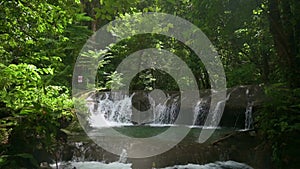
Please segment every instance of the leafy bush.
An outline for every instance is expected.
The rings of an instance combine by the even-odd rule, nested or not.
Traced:
[[[34,65],[26,64],[22,64],[5,66],[0,63],[0,71],[1,75],[0,80],[0,103],[1,107],[0,112],[0,132],[3,133],[0,137],[0,168],[17,168],[22,167],[37,168],[38,163],[33,155],[35,151],[42,150],[51,154],[55,154],[55,143],[61,140],[59,129],[63,127],[66,127],[73,117],[72,109],[73,103],[70,98],[68,88],[61,86],[51,86],[46,84],[47,80],[52,74],[53,70],[49,68],[38,69]]]
[[[299,145],[299,140],[297,139],[300,128],[300,122],[299,124],[300,114],[300,89],[291,89],[287,88],[282,84],[275,84],[265,88],[265,93],[267,98],[261,110],[260,116],[257,118],[258,124],[266,143],[272,147],[272,158],[278,168],[290,168],[286,165],[294,165],[299,162],[292,161],[298,156],[298,152],[295,151],[295,147]]]

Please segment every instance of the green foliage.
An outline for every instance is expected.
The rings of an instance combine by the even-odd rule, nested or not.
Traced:
[[[0,161],[0,168],[18,168],[22,167],[31,168],[38,168],[38,157],[34,153],[41,150],[54,155],[57,143],[62,141],[63,136],[59,129],[67,126],[74,117],[73,108],[73,102],[70,98],[70,94],[69,90],[71,85],[72,68],[81,47],[91,32],[86,27],[81,25],[82,20],[83,22],[91,19],[82,13],[80,7],[73,1],[68,0],[50,1],[31,1],[25,0],[21,1],[1,1],[0,10],[1,23],[0,24],[0,71],[1,75],[0,80]]]
[[[227,76],[226,75],[228,82],[228,86],[234,86],[237,84],[243,84],[247,85],[250,84],[254,84],[258,82],[258,79],[260,75],[259,72],[256,67],[253,63],[245,63],[247,64],[242,64],[238,66],[237,66],[230,71],[228,71]]]
[[[257,124],[262,133],[262,137],[273,146],[273,159],[279,166],[286,162],[285,157],[299,155],[291,153],[291,147],[296,147],[299,141],[295,133],[299,132],[299,89],[294,87],[300,84],[298,82],[298,74],[287,65],[297,65],[299,60],[299,28],[300,18],[296,9],[300,3],[294,1],[278,4],[279,18],[273,21],[283,20],[272,26],[269,3],[277,1],[267,1],[263,0],[255,1],[233,0],[206,0],[174,1],[170,0],[166,1],[153,1],[141,2],[139,7],[143,6],[143,12],[153,11],[164,12],[180,16],[188,20],[198,26],[208,37],[216,47],[221,58],[226,72],[227,82],[227,87],[249,84],[263,84],[267,86],[265,90],[267,98],[261,111],[261,115],[257,119]],[[129,38],[115,45],[109,50],[110,54],[110,67],[105,67],[101,69],[106,73],[111,74],[120,61],[130,54],[138,50],[151,47],[155,48],[168,50],[180,57],[189,65],[198,81],[200,88],[209,88],[209,78],[201,61],[196,61],[195,55],[181,44],[172,39],[161,37],[152,34],[145,36],[138,36]],[[142,89],[152,90],[154,85],[155,87],[165,86],[160,89],[169,89],[174,90],[177,86],[167,86],[170,79],[166,78],[165,74],[160,74],[152,70],[147,70],[139,73],[133,80],[130,88],[144,90]],[[121,34],[133,27],[134,25],[127,24],[123,26],[121,30],[114,30],[116,35]],[[287,78],[292,76],[292,84],[296,84],[293,88],[277,84],[279,83],[286,83],[287,79],[291,82],[291,78]],[[160,23],[152,23],[169,29],[173,29]],[[122,19],[128,17],[128,14],[119,15]],[[164,29],[157,29],[155,33],[158,33]],[[157,82],[163,82],[163,85],[157,85]],[[281,42],[276,46],[276,39]],[[278,29],[272,33],[272,28]],[[107,81],[99,78],[100,82]]]
[[[98,8],[94,8],[94,10],[96,13],[96,18],[101,18],[102,20],[106,20],[105,19],[110,21],[111,20],[116,16],[125,12],[131,12],[136,4],[137,2],[137,0],[126,0],[114,1],[104,0],[100,0],[100,7]]]
[[[55,50],[51,51],[46,49],[45,44],[49,47],[56,47],[58,43],[67,40],[62,34],[66,26],[72,22],[72,18],[63,10],[61,5],[67,2],[60,1],[61,4],[51,3],[45,1],[41,3],[37,1],[5,1],[1,3],[1,16],[5,16],[0,26],[2,34],[1,38],[2,44],[1,43],[2,52],[4,55],[2,62],[7,63],[16,62],[14,63],[25,62],[43,66],[49,64],[49,62],[59,62],[59,60],[55,54]],[[29,55],[35,56],[37,57],[28,57]],[[48,34],[48,36],[44,35]]]
[[[14,168],[17,166],[28,166],[36,167],[37,163],[31,154],[38,149],[42,149],[51,153],[54,153],[54,143],[58,135],[58,129],[65,126],[73,117],[72,108],[74,103],[69,98],[69,92],[67,88],[62,86],[53,86],[49,85],[45,86],[45,76],[53,74],[53,69],[37,68],[33,65],[23,64],[14,65],[14,64],[7,66],[0,64],[1,69],[0,86],[0,104],[2,104],[0,122],[0,127],[2,132],[9,136],[1,135],[1,145],[2,163],[0,163],[4,168],[10,167]]]
[[[90,112],[88,110],[87,103],[85,99],[88,96],[81,98],[76,98],[74,99],[74,103],[76,110],[76,115],[81,117],[77,119],[81,120],[82,121],[74,121],[71,125],[72,130],[77,130],[81,131],[83,129],[79,128],[78,130],[78,122],[79,122],[81,126],[83,126],[84,129],[88,129],[90,126],[88,119],[90,115]]]
[[[0,37],[1,44],[0,45],[0,62],[6,65],[24,63],[32,64],[40,68],[45,68],[50,67],[54,68],[55,77],[58,82],[54,81],[50,81],[54,85],[62,84],[66,86],[70,86],[71,82],[70,78],[72,74],[72,66],[74,65],[77,56],[82,45],[91,33],[86,26],[80,25],[80,22],[90,19],[81,13],[79,6],[74,2],[69,0],[51,1],[45,1],[41,2],[36,0],[32,1],[25,0],[23,1],[2,1],[0,7],[0,16],[5,18],[1,18],[0,29],[1,34]]]
[[[292,166],[298,162],[296,161],[290,161],[288,163],[282,159],[290,159],[293,155],[297,156],[297,152],[296,155],[293,150],[295,146],[299,145],[299,140],[296,139],[300,130],[300,121],[299,123],[300,115],[300,89],[290,89],[286,88],[283,84],[275,84],[265,88],[265,93],[267,97],[267,101],[264,103],[259,116],[257,119],[258,123],[258,127],[261,131],[266,143],[272,145],[273,155],[272,153],[272,158],[279,168],[290,168],[286,166]]]
[[[6,155],[1,155],[0,158],[0,167],[6,168],[11,167],[16,168],[20,167],[20,166],[17,161],[18,160],[26,160],[30,161],[31,165],[36,168],[38,167],[38,163],[37,162],[34,158],[32,154],[24,153],[20,153],[22,154]]]
[[[110,81],[109,79],[105,85],[105,89],[112,89],[117,90],[125,84],[122,84],[122,74],[115,72],[112,73],[106,77],[110,79]]]
[[[205,33],[215,46],[222,60],[227,77],[228,87],[249,84],[273,84],[265,88],[267,99],[262,108],[257,124],[266,142],[271,143],[273,148],[273,159],[281,166],[286,156],[290,155],[292,145],[299,144],[297,139],[293,139],[299,131],[299,99],[300,93],[298,79],[299,51],[300,19],[299,11],[300,3],[295,0],[284,3],[275,4],[278,1],[268,0],[249,1],[241,0],[149,0],[145,1],[129,0],[114,1],[108,0],[63,0],[51,1],[26,0],[18,1],[7,0],[0,2],[0,122],[0,168],[36,168],[39,162],[33,154],[37,150],[44,149],[48,152],[54,154],[56,144],[61,142],[61,131],[67,126],[74,115],[72,111],[73,102],[70,98],[69,93],[74,65],[79,52],[88,37],[101,26],[116,18],[133,19],[130,14],[142,15],[142,12],[163,12],[183,17],[197,26]],[[153,21],[152,25],[157,25],[150,34],[129,37],[116,44],[112,44],[102,51],[90,51],[82,54],[84,64],[91,65],[83,77],[96,80],[96,90],[110,90],[114,85],[122,86],[124,81],[121,74],[115,71],[120,62],[130,54],[142,49],[151,48],[167,50],[180,57],[189,66],[197,80],[199,88],[210,88],[209,77],[201,60],[187,47],[175,39],[159,35],[162,32],[174,29],[173,24],[167,24],[161,21]],[[152,90],[156,88],[164,90],[178,90],[178,86],[172,77],[165,72],[151,68],[138,73],[130,83],[130,90]],[[118,30],[110,27],[117,38],[134,29],[132,22],[127,22]],[[81,100],[74,100],[75,104],[79,107],[78,115],[86,119],[88,115],[85,103]],[[98,68],[96,77],[90,77],[94,68]],[[88,126],[87,122],[82,120],[81,125]],[[288,82],[289,87],[279,84]]]

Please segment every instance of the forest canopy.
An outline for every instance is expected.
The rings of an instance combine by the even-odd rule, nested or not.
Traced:
[[[40,162],[35,153],[43,149],[54,157],[59,145],[65,142],[66,137],[62,130],[76,120],[71,94],[72,78],[74,66],[81,49],[89,37],[100,28],[115,19],[148,12],[157,12],[170,14],[186,19],[202,30],[215,47],[221,59],[225,71],[228,88],[241,85],[259,85],[264,89],[266,101],[261,107],[259,116],[256,120],[256,127],[261,132],[262,143],[272,143],[273,159],[279,169],[285,161],[280,160],[288,155],[291,145],[297,145],[297,140],[293,140],[288,137],[299,131],[300,89],[300,1],[296,0],[285,1],[281,0],[147,0],[121,0],[117,1],[101,0],[2,0],[0,4],[0,70],[1,74],[0,81],[0,168],[38,168]],[[89,58],[101,55],[96,78],[96,89],[103,91],[110,90],[113,83],[122,83],[122,76],[115,71],[119,63],[130,54],[141,49],[152,48],[168,50],[181,58],[193,72],[200,89],[211,89],[209,77],[204,65],[194,52],[184,44],[173,38],[157,34],[145,34],[131,37],[109,46],[102,53],[92,52],[85,57]],[[177,91],[178,87],[173,79],[166,72],[155,69],[148,69],[139,73],[133,80],[131,84],[131,90],[145,90],[150,91],[156,88],[171,91]]]

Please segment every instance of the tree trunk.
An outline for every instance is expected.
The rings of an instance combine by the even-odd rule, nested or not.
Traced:
[[[87,15],[93,19],[92,22],[91,20],[89,25],[86,25],[94,32],[96,32],[99,27],[100,23],[100,19],[98,18],[96,18],[96,12],[93,10],[96,8],[100,8],[100,1],[98,0],[81,0],[81,4],[83,5],[84,11]]]
[[[297,46],[295,43],[295,36],[292,21],[293,17],[291,13],[291,5],[289,1],[273,0],[269,0],[269,9],[270,31],[273,37],[274,41],[275,48],[281,65],[279,66],[283,72],[283,76],[288,84],[290,88],[299,87],[299,84],[296,76],[297,76],[296,58],[297,54]]]

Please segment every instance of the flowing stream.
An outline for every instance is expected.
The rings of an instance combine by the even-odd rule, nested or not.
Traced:
[[[88,122],[91,128],[89,132],[89,136],[93,135],[101,140],[104,139],[114,147],[119,146],[121,154],[118,159],[98,148],[91,142],[85,142],[86,138],[75,139],[71,144],[72,153],[72,158],[58,162],[60,169],[130,169],[156,168],[169,169],[222,169],[226,168],[235,169],[252,169],[248,165],[231,160],[227,151],[219,148],[211,148],[208,146],[213,140],[217,140],[225,135],[235,131],[246,131],[253,128],[253,120],[252,116],[253,106],[253,102],[251,99],[248,88],[246,92],[248,102],[243,112],[238,113],[245,116],[243,127],[237,128],[219,125],[216,130],[210,126],[203,126],[209,111],[210,99],[201,99],[190,110],[193,114],[193,125],[185,126],[191,129],[189,133],[175,150],[171,151],[163,156],[137,160],[127,158],[127,147],[123,145],[114,145],[114,141],[119,138],[108,134],[110,132],[105,132],[108,128],[112,127],[120,133],[133,137],[141,138],[152,137],[165,131],[171,126],[178,126],[174,124],[180,109],[180,96],[176,95],[167,95],[157,103],[157,99],[148,94],[144,94],[144,97],[148,99],[148,105],[144,105],[138,104],[140,108],[147,107],[150,113],[139,121],[134,119],[134,114],[133,101],[136,94],[126,95],[119,93],[103,93],[97,96],[91,96],[87,98],[87,105],[89,113]],[[196,142],[198,136],[201,130],[211,130],[215,130],[213,135],[208,141],[207,145],[200,145]],[[226,99],[216,104],[212,121],[218,116],[220,106],[230,99],[230,92]],[[162,145],[171,141],[162,139]],[[174,159],[178,157],[182,156],[182,160]],[[200,161],[191,159],[200,158]],[[183,146],[187,147],[183,149],[179,147]],[[163,159],[164,156],[171,159]],[[52,168],[57,168],[53,164]],[[209,153],[214,156],[210,157]],[[232,121],[236,121],[234,118]]]
[[[98,128],[104,127],[123,126],[129,126],[135,124],[145,124],[155,126],[170,125],[174,124],[179,112],[180,108],[180,96],[172,96],[168,95],[164,101],[156,103],[154,99],[150,95],[146,96],[149,101],[148,107],[151,114],[144,118],[144,121],[136,122],[133,119],[134,114],[132,104],[132,99],[135,94],[125,95],[114,93],[113,100],[109,93],[103,93],[102,95],[96,98],[88,98],[89,102],[88,106],[90,114],[89,120],[90,126]],[[193,111],[193,116],[194,126],[203,126],[208,114],[210,105],[209,100],[201,99],[197,103],[191,111]],[[245,130],[253,128],[253,121],[252,114],[253,102],[249,98],[244,115],[245,115],[244,128],[239,128]],[[226,101],[230,98],[230,92],[227,96],[226,100],[218,102],[215,108],[212,122],[213,124],[216,117],[220,114],[219,112],[220,106],[224,105]],[[247,88],[246,95],[249,96],[249,92]]]
[[[60,164],[60,169],[132,169],[132,164],[128,163],[128,164],[117,162],[107,163],[91,161],[89,162],[71,162],[63,164]],[[253,169],[253,168],[243,163],[239,163],[234,161],[228,161],[220,162],[222,161],[217,161],[217,162],[205,164],[206,165],[192,164],[182,165],[178,165],[166,167],[160,169]]]

